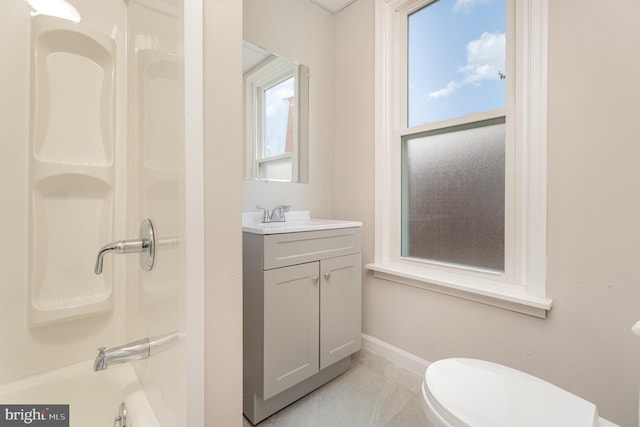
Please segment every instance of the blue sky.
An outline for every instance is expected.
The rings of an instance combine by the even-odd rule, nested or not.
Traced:
[[[409,17],[409,68],[408,72],[409,108],[409,126],[463,116],[472,112],[480,112],[505,107],[505,81],[499,79],[499,73],[505,74],[505,46],[506,0],[440,0],[416,12]]]

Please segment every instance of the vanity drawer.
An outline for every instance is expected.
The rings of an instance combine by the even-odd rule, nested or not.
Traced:
[[[360,226],[353,228],[345,228],[317,231],[309,231],[297,233],[288,233],[264,235],[264,266],[265,270],[341,256],[360,252],[361,242]]]

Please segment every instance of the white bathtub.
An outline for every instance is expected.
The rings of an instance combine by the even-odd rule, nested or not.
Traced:
[[[0,385],[0,404],[69,404],[69,412],[70,427],[112,427],[121,402],[125,402],[127,409],[127,426],[140,427],[161,427],[138,380],[133,367],[128,363],[111,366],[106,371],[93,372],[93,359],[13,382]]]

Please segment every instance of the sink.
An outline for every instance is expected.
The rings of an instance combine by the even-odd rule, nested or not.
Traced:
[[[352,221],[347,221],[310,218],[310,211],[291,211],[286,214],[287,221],[281,222],[262,223],[262,212],[244,212],[242,228],[244,232],[248,232],[256,234],[276,234],[311,231],[356,227],[362,226],[362,222]]]

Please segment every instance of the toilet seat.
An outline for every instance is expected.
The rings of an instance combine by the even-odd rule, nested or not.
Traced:
[[[533,376],[511,368],[482,360],[457,358],[441,360],[430,365],[426,370],[423,385],[423,395],[427,412],[436,417],[438,424],[459,427],[564,427],[599,426],[599,419],[595,405],[552,384]]]

